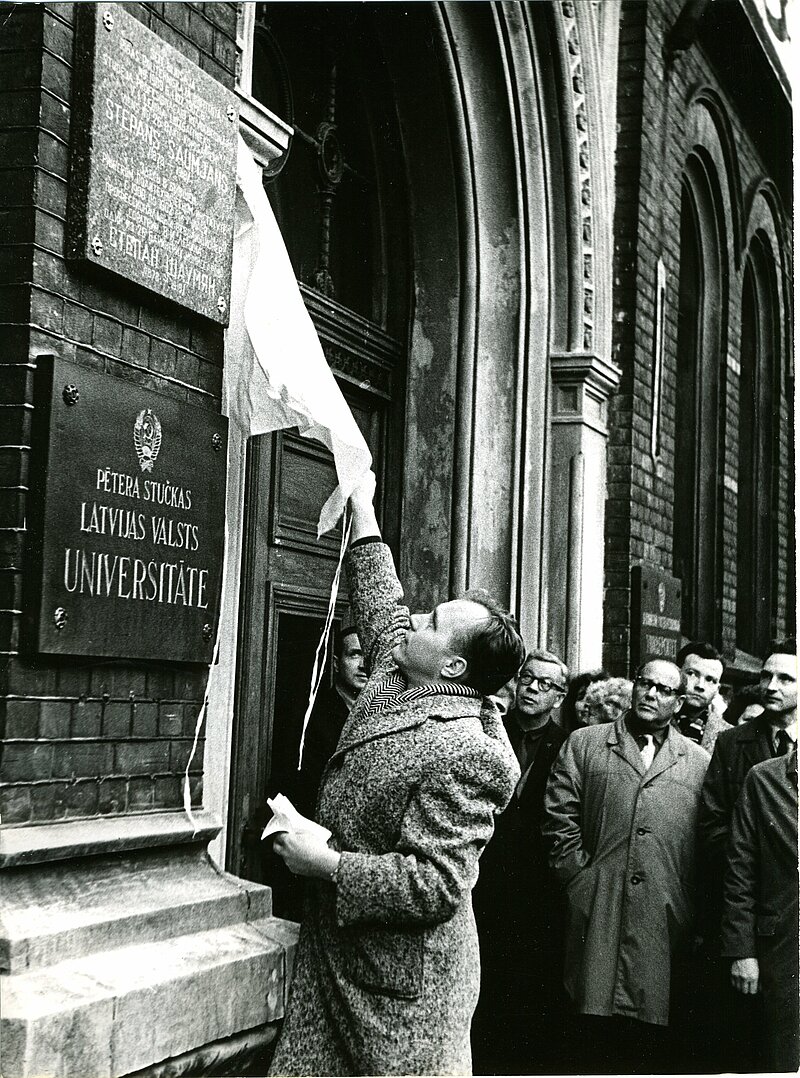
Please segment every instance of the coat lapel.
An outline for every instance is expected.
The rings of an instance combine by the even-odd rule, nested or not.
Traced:
[[[629,733],[625,724],[625,718],[623,714],[610,728],[607,743],[612,747],[612,751],[626,761],[640,776],[645,773],[644,763],[637,745],[631,734]]]
[[[650,768],[645,772],[644,762],[635,740],[628,730],[625,721],[625,716],[621,716],[610,730],[608,743],[616,754],[628,762],[647,784],[678,762],[679,758],[685,754],[685,748],[683,744],[683,737],[671,724],[668,729],[667,737],[656,755]]]
[[[645,784],[649,783],[677,763],[686,752],[683,736],[670,724],[666,738],[660,749],[655,756],[653,762],[644,779]]]

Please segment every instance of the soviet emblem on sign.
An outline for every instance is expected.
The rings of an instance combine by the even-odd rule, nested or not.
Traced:
[[[159,453],[161,442],[161,425],[157,416],[149,408],[141,411],[138,415],[134,424],[133,437],[135,448],[142,472],[151,472]]]
[[[666,605],[666,588],[664,582],[659,582],[658,587],[658,600],[659,612],[663,615]]]

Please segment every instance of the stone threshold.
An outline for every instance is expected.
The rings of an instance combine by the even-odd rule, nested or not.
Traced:
[[[183,810],[157,813],[86,819],[53,823],[0,828],[0,869],[100,854],[188,843],[207,843],[219,833],[222,821],[214,813],[201,809],[194,813],[194,825]]]

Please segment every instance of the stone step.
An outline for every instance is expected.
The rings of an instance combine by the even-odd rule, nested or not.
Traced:
[[[291,965],[297,926],[272,916],[164,940],[140,942],[67,960],[39,969],[0,976],[2,1067],[3,1078],[106,1078],[126,1074],[204,1044],[277,1020],[284,1012],[287,970]]]
[[[122,946],[134,940],[142,944],[271,916],[271,891],[266,887],[233,877],[216,869],[205,854],[196,849],[166,850],[84,859],[80,862],[6,870],[2,874],[3,901],[0,916],[0,969],[12,972],[35,969]]]

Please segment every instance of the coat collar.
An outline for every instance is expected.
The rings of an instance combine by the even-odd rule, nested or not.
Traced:
[[[679,761],[678,760],[686,754],[685,737],[670,723],[667,730],[667,735],[650,768],[646,771],[638,745],[628,730],[625,721],[627,713],[610,726],[607,743],[615,753],[628,762],[647,784]]]
[[[480,718],[485,733],[495,737],[504,736],[498,710],[492,702],[478,697],[438,695],[425,696],[416,701],[388,705],[376,714],[366,715],[356,707],[346,723],[336,750],[331,758],[336,758],[359,745],[417,727],[431,719],[446,721],[467,717]]]

